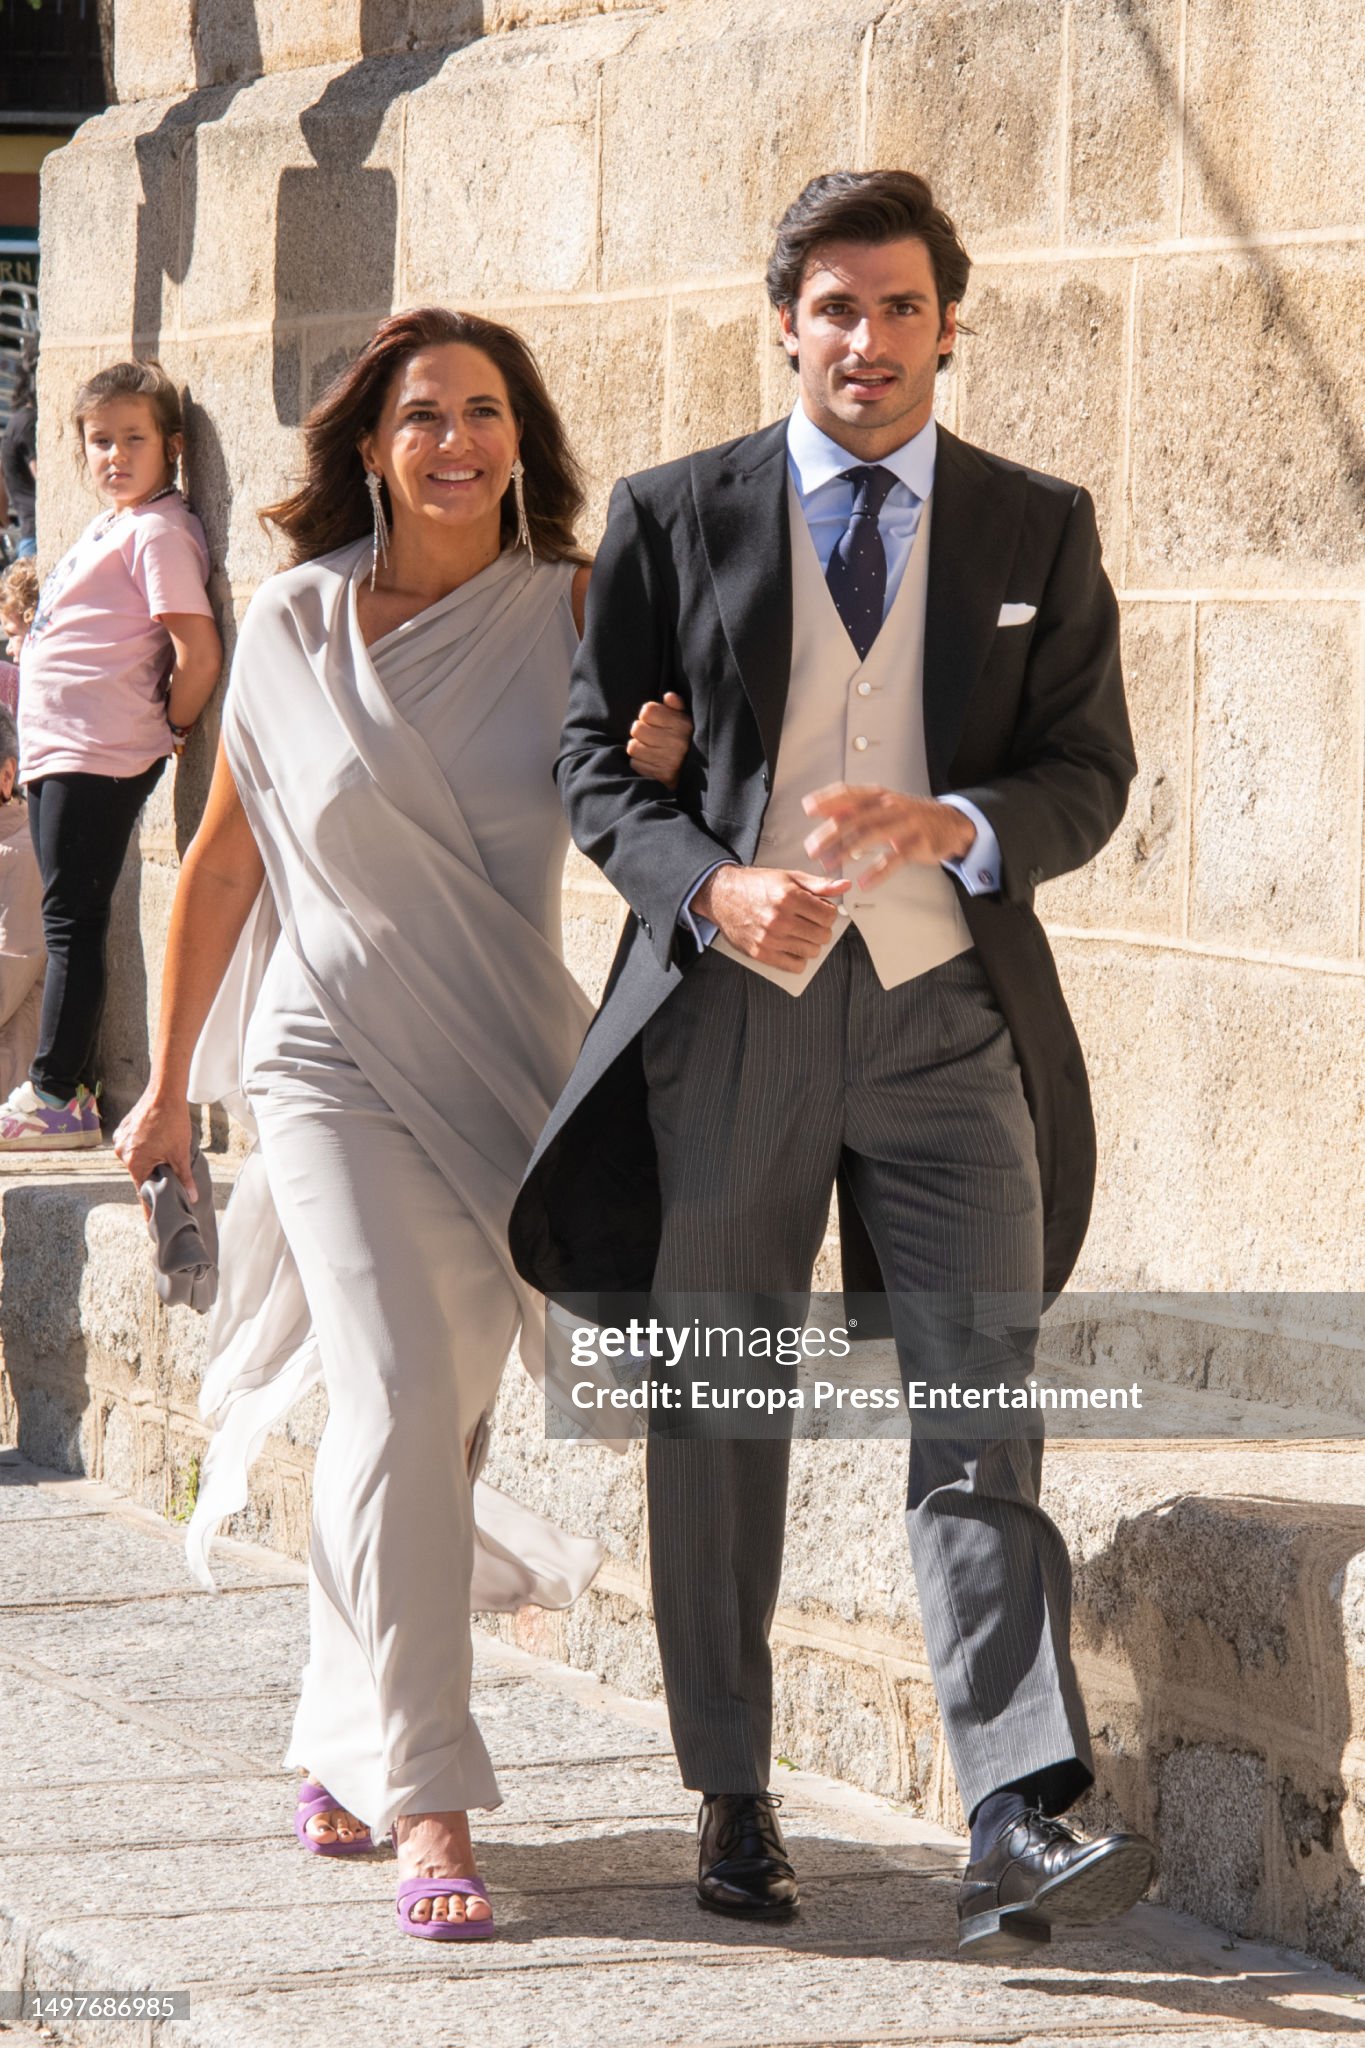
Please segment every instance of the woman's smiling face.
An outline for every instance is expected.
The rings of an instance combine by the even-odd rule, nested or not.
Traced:
[[[411,519],[463,525],[498,519],[518,448],[519,432],[503,375],[488,355],[470,344],[454,342],[423,349],[409,357],[392,379],[377,427],[359,443],[363,461],[387,483],[395,532]]]

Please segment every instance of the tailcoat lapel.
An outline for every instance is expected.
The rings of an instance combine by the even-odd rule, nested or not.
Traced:
[[[775,767],[790,676],[792,636],[791,553],[787,505],[786,420],[726,448],[697,455],[691,464],[694,504],[726,638],[757,721],[770,774]]]
[[[787,503],[786,420],[723,450],[705,452],[691,459],[694,505],[726,638],[756,718],[770,773],[775,770],[790,675],[792,645],[791,552]],[[970,447],[940,428],[935,478],[925,629],[924,716],[930,779],[937,787],[948,773],[966,719],[971,693],[990,651],[1019,541],[1028,487],[1023,472],[1001,472],[980,462]]]
[[[971,694],[990,651],[1019,542],[1027,489],[1024,473],[986,467],[970,447],[940,427],[936,463],[925,627],[924,715],[927,758],[932,788],[944,787],[963,730]]]

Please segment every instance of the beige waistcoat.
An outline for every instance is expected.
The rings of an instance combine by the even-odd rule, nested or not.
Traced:
[[[910,559],[892,607],[865,661],[861,663],[830,595],[795,487],[788,479],[788,505],[792,542],[793,630],[791,675],[782,726],[777,769],[753,865],[819,872],[802,842],[818,823],[801,809],[805,794],[835,782],[874,784],[926,798],[931,795],[924,738],[923,685],[925,618],[932,496],[923,509]],[[973,944],[952,883],[943,868],[906,863],[873,891],[855,886],[843,900],[830,945],[798,976],[751,960],[718,934],[715,948],[796,997],[802,993],[852,923],[859,926],[882,987],[890,989],[965,951]]]

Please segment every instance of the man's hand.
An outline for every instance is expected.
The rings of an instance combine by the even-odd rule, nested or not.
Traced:
[[[976,827],[956,807],[875,786],[837,783],[811,793],[802,800],[807,815],[825,821],[804,840],[805,850],[829,872],[874,856],[858,877],[861,887],[874,888],[906,862],[933,866],[965,857],[976,837]]]
[[[723,865],[708,878],[691,902],[693,913],[709,918],[736,949],[753,960],[799,975],[830,940],[837,913],[835,900],[853,884],[794,871]]]
[[[626,749],[637,774],[656,780],[671,790],[675,787],[692,738],[693,726],[680,695],[668,691],[661,701],[651,700],[644,703],[631,727]]]

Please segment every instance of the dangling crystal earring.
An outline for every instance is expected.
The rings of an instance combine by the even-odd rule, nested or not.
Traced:
[[[373,539],[370,589],[375,589],[377,570],[381,560],[387,565],[388,554],[389,530],[382,503],[380,477],[376,472],[366,469],[366,484],[371,501],[373,514]]]
[[[518,524],[517,545],[524,546],[534,564],[534,553],[525,502],[524,479],[524,466],[519,456],[514,461],[511,471]]]

